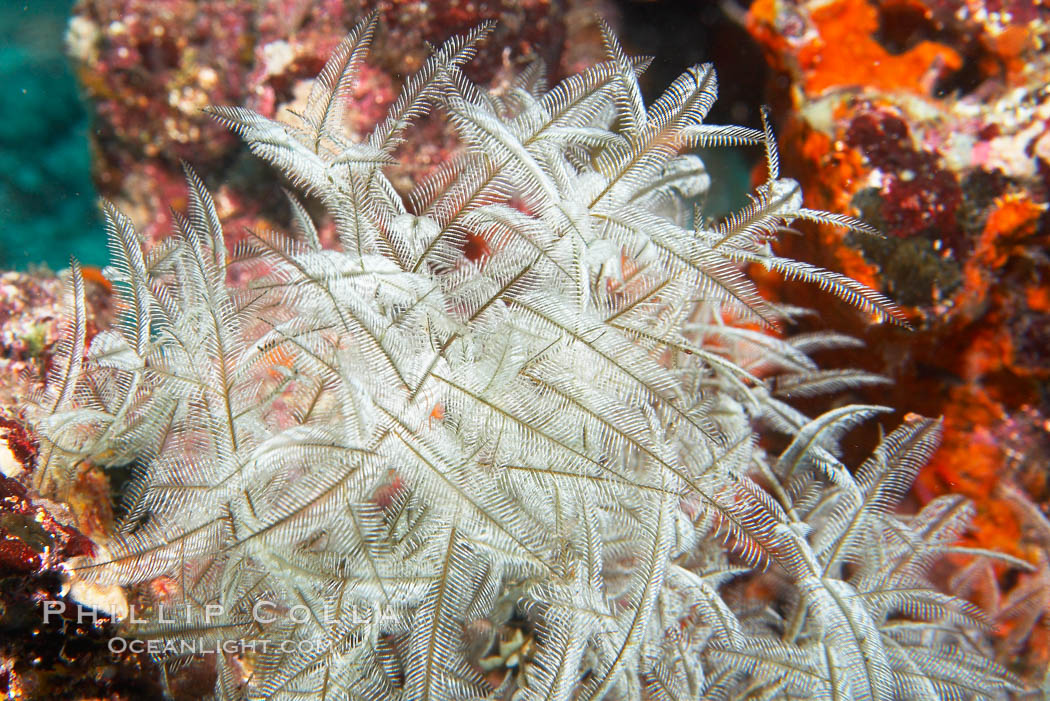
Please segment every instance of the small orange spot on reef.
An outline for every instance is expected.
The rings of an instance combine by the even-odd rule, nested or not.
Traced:
[[[430,419],[440,421],[444,419],[445,415],[445,409],[443,403],[437,402],[433,408],[430,414]]]
[[[978,247],[978,254],[986,265],[1000,266],[1004,263],[1012,244],[1021,243],[1035,235],[1038,219],[1047,206],[1032,202],[1024,193],[1013,193],[998,198],[986,222]]]
[[[108,279],[104,276],[100,268],[93,266],[83,266],[81,269],[82,278],[87,282],[92,282],[104,288],[107,293],[112,293],[112,285]]]
[[[1035,243],[1032,239],[1038,232],[1038,220],[1047,206],[1033,202],[1024,193],[1012,193],[998,198],[993,205],[975,249],[975,253],[967,263],[964,273],[966,282],[963,303],[974,305],[984,304],[993,286],[995,271],[1001,270],[1013,256],[1027,257],[1027,252]],[[1040,299],[1038,294],[1031,300],[1038,304]]]
[[[1046,209],[1046,205],[1037,205],[1023,193],[1012,193],[996,199],[974,251],[966,266],[966,294],[970,302],[983,303],[988,294],[994,272],[1002,269],[1011,256],[1018,255],[1027,257],[1026,251],[1033,246],[1032,238],[1037,232],[1038,219]]]
[[[1043,286],[1044,287],[1029,288],[1026,292],[1026,300],[1029,310],[1041,312],[1050,312],[1050,288]]]
[[[1025,560],[1029,554],[1021,546],[1022,537],[1021,528],[1014,507],[1002,500],[988,500],[987,495],[983,501],[974,498],[979,509],[972,524],[973,535],[971,537],[979,547],[1010,554]]]
[[[1003,63],[1006,74],[1011,83],[1017,82],[1013,78],[1020,78],[1026,66],[1025,53],[1033,45],[1034,33],[1032,29],[1025,26],[1013,25],[1005,28],[997,35],[991,37],[991,48]]]

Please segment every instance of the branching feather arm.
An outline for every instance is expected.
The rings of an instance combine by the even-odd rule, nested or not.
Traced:
[[[343,107],[377,25],[374,13],[352,30],[325,66],[296,125],[270,120],[241,107],[209,108],[296,187],[289,197],[295,236],[256,231],[231,255],[205,183],[187,166],[188,211],[174,216],[177,236],[146,250],[126,216],[106,204],[119,323],[86,345],[83,281],[72,265],[69,320],[33,417],[43,441],[36,487],[60,495],[78,462],[139,463],[123,521],[96,557],[70,563],[72,597],[105,585],[139,586],[159,576],[173,582],[178,621],[129,624],[129,633],[176,643],[195,639],[267,642],[267,652],[216,656],[218,699],[552,699],[817,697],[854,699],[1004,697],[1017,682],[972,644],[986,622],[974,606],[934,589],[926,575],[972,515],[962,500],[936,500],[911,519],[892,511],[940,437],[937,421],[912,420],[884,438],[868,461],[853,469],[840,448],[844,435],[885,409],[851,404],[811,418],[789,402],[886,381],[854,370],[820,370],[808,353],[855,343],[829,332],[786,338],[734,322],[785,325],[796,311],[764,301],[740,264],[754,262],[816,284],[883,320],[902,321],[893,302],[843,275],[773,254],[779,234],[796,219],[878,233],[854,218],[805,208],[797,182],[782,176],[769,116],[760,130],[704,124],[718,85],[713,66],[694,66],[646,108],[636,79],[649,61],[627,56],[607,25],[601,25],[607,60],[546,90],[537,65],[498,97],[471,82],[461,69],[492,29],[487,23],[436,48],[368,138],[356,144],[342,130]],[[746,207],[713,225],[691,212],[712,178],[690,148],[762,145],[769,173]],[[384,174],[410,122],[437,106],[465,148],[403,201]],[[300,196],[320,200],[337,229],[339,245],[327,250]],[[760,579],[777,601],[758,607],[742,604],[739,588]],[[787,435],[782,453],[768,456],[759,446],[760,423]],[[484,256],[467,256],[467,240],[484,242]],[[187,661],[179,654],[158,657],[170,669]],[[513,630],[526,642],[505,655]]]

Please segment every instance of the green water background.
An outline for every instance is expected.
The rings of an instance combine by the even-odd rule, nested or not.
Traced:
[[[86,265],[105,265],[108,256],[97,206],[97,195],[90,177],[90,152],[88,142],[88,120],[69,61],[64,54],[64,36],[73,0],[0,0],[0,269],[22,269],[42,264],[56,270],[68,266],[71,254]]]

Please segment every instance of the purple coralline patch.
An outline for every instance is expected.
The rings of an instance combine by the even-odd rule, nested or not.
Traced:
[[[950,248],[957,250],[962,242],[955,224],[955,213],[961,199],[961,191],[952,173],[942,170],[924,171],[907,180],[900,177],[891,178],[885,193],[883,217],[888,226],[888,231],[896,236],[908,237],[926,234],[933,234],[944,239]]]
[[[954,173],[940,167],[937,153],[915,147],[905,120],[885,110],[870,110],[857,115],[847,127],[846,142],[858,150],[882,176],[880,218],[888,234],[902,239],[926,235],[941,239],[948,247],[957,250],[966,243],[955,218],[962,199],[962,191]]]

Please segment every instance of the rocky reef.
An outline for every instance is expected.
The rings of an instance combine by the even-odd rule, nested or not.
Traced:
[[[156,240],[170,232],[169,206],[179,207],[186,194],[179,159],[194,163],[221,187],[217,197],[224,221],[232,222],[231,232],[248,226],[261,228],[282,216],[279,204],[271,210],[258,203],[281,202],[281,197],[233,135],[201,111],[206,105],[241,104],[267,117],[302,108],[312,79],[345,33],[374,4],[360,0],[249,2],[166,0],[84,0],[76,4],[67,35],[69,53],[93,112],[96,180],[101,192],[130,214],[147,237]],[[398,0],[379,4],[381,31],[376,44],[387,47],[372,58],[358,81],[348,121],[358,136],[370,129],[396,98],[401,81],[421,66],[428,46],[489,19],[497,21],[495,34],[472,67],[472,77],[493,85],[507,80],[535,58],[542,58],[553,78],[592,62],[600,54],[595,20],[600,0],[500,2],[480,2]],[[414,128],[403,148],[415,166],[399,174],[402,185],[447,161],[455,141],[437,125],[424,122]]]
[[[841,314],[834,323],[853,327],[876,353],[845,359],[898,380],[891,397],[880,391],[878,400],[927,415],[945,416],[945,440],[917,484],[916,497],[921,502],[948,491],[967,494],[979,505],[972,543],[1013,554],[1039,567],[1035,575],[1001,567],[955,573],[955,584],[993,607],[1001,627],[1001,654],[1032,673],[1045,668],[1050,649],[1046,626],[1036,625],[1050,601],[1047,579],[1050,434],[1050,355],[1050,211],[1050,56],[1044,48],[1050,37],[1050,8],[1033,1],[835,0],[828,2],[756,0],[746,18],[773,71],[768,94],[782,121],[780,141],[786,171],[801,180],[810,206],[855,212],[887,234],[885,240],[856,240],[860,248],[842,245],[842,236],[830,230],[790,240],[790,252],[867,282],[906,306],[915,331],[858,325],[855,315]],[[770,280],[770,286],[807,307],[818,302]]]

